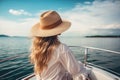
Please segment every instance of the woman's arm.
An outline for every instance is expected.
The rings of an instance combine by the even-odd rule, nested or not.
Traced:
[[[78,78],[83,78],[83,80],[86,80],[87,74],[88,76],[85,66],[80,62],[78,62],[75,58],[75,57],[72,52],[69,48],[69,46],[68,48],[65,44],[64,46],[63,44],[62,53],[60,56],[60,61],[64,67],[73,77],[73,78],[77,78],[75,80],[80,80]]]

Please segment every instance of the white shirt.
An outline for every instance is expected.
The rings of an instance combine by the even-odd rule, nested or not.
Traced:
[[[73,77],[73,80],[85,80],[85,76],[87,76],[87,72],[84,66],[81,62],[79,64],[78,62],[75,58],[72,52],[69,48],[69,47],[64,44],[61,43],[57,49],[56,47],[56,49],[52,55],[52,57],[50,61],[48,63],[48,68],[44,70],[43,71],[41,74],[42,75],[36,75],[37,79],[38,80],[70,80],[70,76]],[[82,75],[82,79],[81,77]]]

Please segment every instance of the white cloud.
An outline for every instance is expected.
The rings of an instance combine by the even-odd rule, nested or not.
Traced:
[[[120,28],[120,15],[119,17],[120,12],[119,7],[120,9],[120,1],[118,0],[107,0],[103,1],[99,0],[95,0],[94,2],[85,2],[85,4],[84,5],[79,3],[73,8],[70,10],[62,12],[62,10],[58,11],[62,17],[63,18],[64,18],[71,21],[72,23],[72,25],[70,29],[63,34],[65,34],[69,35],[69,32],[73,32],[79,34],[83,34],[89,32],[90,29],[102,28],[106,29],[113,28]],[[18,21],[13,21],[2,19],[0,19],[0,34],[3,33],[11,35],[29,35],[29,32],[32,26],[33,25],[37,22],[39,21],[39,15],[43,12],[47,10],[42,10],[38,13],[34,14],[36,18],[27,18],[21,19]],[[30,15],[29,13],[23,10],[16,10],[10,9],[9,12],[14,15]]]
[[[31,16],[32,14],[23,10],[24,9],[17,10],[13,9],[9,9],[9,13],[15,15],[26,15]]]
[[[25,19],[18,21],[20,22],[8,20],[2,19],[0,19],[0,26],[1,24],[0,29],[0,34],[4,34],[3,33],[8,35],[15,36],[15,35],[20,36],[29,36],[30,34],[30,30],[33,25],[37,22],[38,22],[38,20],[34,18],[33,19],[31,18],[27,18],[29,19]]]
[[[92,3],[88,1],[87,1],[85,2],[84,3],[84,4],[88,4],[88,5]]]
[[[104,29],[110,29],[108,28],[112,29],[116,29],[120,28],[120,23],[118,24],[111,24],[100,26]],[[104,26],[105,26],[105,27],[104,28]]]
[[[104,0],[100,1],[102,0],[95,0],[95,1],[91,3],[92,2],[85,2],[86,5],[84,5],[80,3],[79,3],[71,10],[66,11],[60,14],[64,17],[62,18],[65,18],[71,21],[72,22],[72,26],[70,30],[71,31],[77,31],[82,33],[83,31],[83,33],[87,32],[87,30],[95,28],[120,28],[120,9],[119,11],[120,5],[120,1],[118,0],[108,0],[102,1]]]

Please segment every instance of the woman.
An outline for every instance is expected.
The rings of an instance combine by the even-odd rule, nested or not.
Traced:
[[[33,37],[33,42],[30,57],[31,63],[35,64],[34,65],[34,71],[36,75],[37,79],[38,80],[74,80],[87,80],[87,74],[86,69],[85,69],[83,64],[78,62],[73,55],[71,50],[64,44],[59,41],[58,39],[58,35],[65,31],[70,27],[71,23],[68,21],[62,20],[59,15],[56,11],[45,11],[40,17],[40,22],[39,22],[33,26],[31,30],[31,34]]]

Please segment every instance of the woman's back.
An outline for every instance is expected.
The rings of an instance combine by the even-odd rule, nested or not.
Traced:
[[[73,76],[74,78],[77,77],[75,78],[82,76],[80,75],[86,76],[86,71],[82,63],[78,63],[73,54],[72,53],[72,52],[66,45],[61,43],[58,47],[59,48],[56,48],[52,56],[50,61],[48,63],[48,68],[44,69],[42,73],[40,74],[42,75],[37,75],[38,79],[39,80],[40,80],[40,78],[43,80],[72,80]]]
[[[52,79],[57,80],[64,80],[62,78],[66,75],[66,71],[62,64],[61,65],[60,56],[61,58],[63,51],[64,53],[65,48],[64,50],[65,46],[64,44],[60,44],[55,50],[54,53],[53,53],[51,58],[49,62],[48,63],[48,68],[47,68],[44,70],[43,71],[41,74],[42,75],[37,75],[38,80],[41,78],[41,79],[46,80],[54,80]]]

